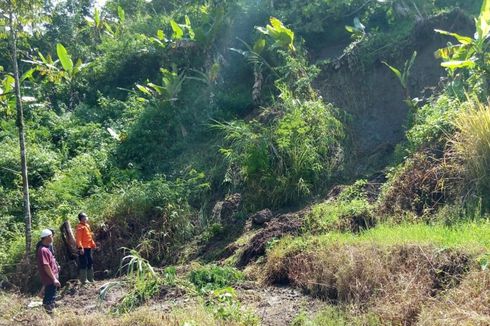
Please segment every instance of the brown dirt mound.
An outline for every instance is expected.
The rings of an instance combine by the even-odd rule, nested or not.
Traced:
[[[286,235],[294,235],[298,234],[302,226],[301,212],[297,214],[285,214],[271,220],[270,222],[266,223],[266,227],[253,237],[241,255],[237,263],[237,267],[243,267],[254,261],[259,257],[265,254],[267,243],[272,240],[280,238]]]

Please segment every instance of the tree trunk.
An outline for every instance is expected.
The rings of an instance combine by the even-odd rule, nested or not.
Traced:
[[[62,239],[66,249],[69,259],[75,259],[78,255],[78,251],[76,245],[76,241],[71,228],[69,221],[65,221],[60,228]]]
[[[19,135],[20,150],[23,191],[23,201],[25,225],[26,250],[25,252],[27,258],[31,252],[32,234],[31,227],[32,221],[31,217],[28,178],[28,174],[26,156],[25,136],[24,129],[24,121],[20,83],[17,53],[17,34],[16,25],[14,21],[13,11],[14,9],[11,1],[9,1],[10,10],[9,11],[9,24],[10,32],[12,64],[13,64],[15,84],[16,109],[17,113],[17,124]]]

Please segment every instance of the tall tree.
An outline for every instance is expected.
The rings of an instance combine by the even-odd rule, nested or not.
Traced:
[[[25,251],[27,257],[31,251],[32,237],[31,233],[32,225],[32,220],[30,208],[30,203],[27,160],[27,155],[25,137],[24,113],[22,99],[20,80],[20,75],[18,63],[18,49],[17,44],[19,31],[23,31],[23,27],[29,22],[28,15],[23,16],[23,12],[34,14],[36,4],[42,1],[28,0],[8,0],[0,2],[0,13],[2,22],[8,33],[10,53],[14,78],[14,89],[16,101],[16,106],[17,118],[16,122],[18,129],[21,163],[21,170],[23,189],[23,200],[25,227],[26,250]]]

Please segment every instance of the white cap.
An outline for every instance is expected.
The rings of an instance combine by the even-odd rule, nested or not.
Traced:
[[[45,229],[41,231],[41,238],[44,238],[48,236],[52,235],[52,231],[49,229]]]

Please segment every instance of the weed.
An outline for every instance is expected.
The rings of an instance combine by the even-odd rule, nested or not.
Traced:
[[[209,292],[208,295],[206,304],[216,318],[222,320],[230,322],[239,322],[248,325],[258,325],[260,320],[251,312],[242,310],[240,302],[237,299],[235,290],[229,286],[224,288],[218,289]]]
[[[214,290],[226,287],[237,283],[244,278],[243,274],[238,270],[234,268],[230,267],[221,267],[214,265],[207,265],[194,269],[189,275],[189,279],[197,288],[200,292],[205,293]]]
[[[327,202],[318,204],[312,207],[311,211],[305,215],[304,231],[314,233],[321,233],[336,230],[358,232],[369,228],[375,225],[375,218],[373,217],[371,205],[366,200],[360,199],[356,199],[347,202],[338,200],[334,202]]]
[[[380,319],[372,312],[356,314],[350,313],[344,307],[332,306],[329,305],[318,312],[311,316],[301,313],[292,321],[292,326],[343,326],[351,325],[354,326],[376,326],[382,324]]]
[[[128,288],[128,292],[112,310],[115,314],[127,313],[133,311],[139,306],[143,304],[160,293],[163,285],[176,286],[176,271],[175,267],[168,267],[163,270],[163,275],[155,270],[146,259],[142,258],[136,250],[124,248],[130,252],[121,261],[120,273],[125,272],[127,276],[124,280],[108,282],[102,286],[99,295],[99,303],[107,298],[108,294],[112,289],[121,287]]]

